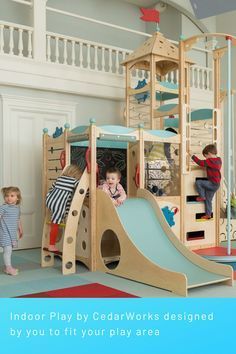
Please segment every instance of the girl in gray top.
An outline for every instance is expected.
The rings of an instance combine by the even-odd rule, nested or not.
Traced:
[[[12,267],[11,262],[12,248],[17,246],[17,234],[19,231],[19,238],[21,238],[23,234],[22,225],[20,219],[20,209],[19,205],[21,201],[21,193],[18,187],[6,187],[1,189],[4,199],[4,204],[0,206],[0,245],[3,249],[3,257],[5,268],[4,272],[9,275],[13,275],[14,276],[18,274],[18,270]]]

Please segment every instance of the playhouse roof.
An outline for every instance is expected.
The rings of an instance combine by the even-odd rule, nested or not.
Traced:
[[[122,65],[126,65],[127,63],[135,61],[144,57],[152,54],[164,57],[165,59],[170,58],[170,59],[179,60],[179,52],[178,47],[173,44],[167,39],[163,36],[163,34],[159,32],[155,32],[152,36],[152,37],[148,39],[138,48],[131,53],[122,63]],[[186,60],[190,63],[192,61]]]

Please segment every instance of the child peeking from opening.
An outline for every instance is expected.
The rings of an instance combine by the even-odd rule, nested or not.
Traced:
[[[221,174],[220,170],[222,165],[222,161],[220,157],[217,156],[217,149],[214,144],[210,144],[203,149],[202,153],[206,160],[201,160],[196,156],[192,154],[192,159],[195,163],[201,167],[206,168],[207,176],[207,180],[201,179],[196,180],[196,188],[200,196],[195,199],[199,202],[204,201],[205,203],[205,208],[206,214],[201,217],[201,219],[211,219],[212,211],[212,200],[214,195],[220,186],[221,178]]]
[[[106,174],[106,180],[99,188],[106,192],[109,195],[113,202],[115,206],[120,206],[124,202],[126,198],[126,194],[121,184],[119,183],[121,178],[121,173],[118,168],[112,167],[107,169]]]

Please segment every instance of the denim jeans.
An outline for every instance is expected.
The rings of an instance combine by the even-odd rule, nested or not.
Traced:
[[[200,197],[205,198],[206,213],[207,215],[211,215],[212,211],[212,200],[214,195],[220,186],[220,184],[215,184],[208,180],[204,180],[198,179],[200,180],[196,180],[196,187]]]

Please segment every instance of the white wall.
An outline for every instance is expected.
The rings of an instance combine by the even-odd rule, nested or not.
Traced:
[[[76,13],[83,16],[93,18],[102,21],[133,29],[138,31],[145,32],[145,23],[139,19],[140,15],[140,11],[137,6],[119,1],[113,0],[72,0],[68,1],[60,0],[48,0],[47,6],[53,7],[67,11]],[[47,30],[50,31],[78,37],[124,48],[133,49],[139,46],[145,38],[144,36],[128,33],[121,30],[114,29],[96,24],[86,21],[58,14],[48,11],[47,14]]]
[[[33,26],[32,25],[32,7],[28,6],[22,4],[7,0],[0,0],[0,20],[17,23],[23,25]]]
[[[194,17],[195,17],[195,15],[191,5],[191,2],[188,0],[171,0],[170,2],[177,5],[181,7],[187,11]],[[200,20],[205,25],[208,30],[208,32],[215,32],[216,28],[216,17],[214,16]],[[191,32],[187,35],[190,36],[192,35]],[[163,2],[165,2],[164,0]]]
[[[89,118],[95,118],[97,122],[97,125],[104,124],[122,124],[123,122],[124,103],[119,101],[108,100],[84,96],[65,94],[56,93],[44,91],[10,87],[4,86],[0,86],[0,95],[3,94],[17,95],[21,96],[30,97],[45,98],[49,100],[58,101],[58,103],[65,101],[67,102],[71,101],[72,103],[76,104],[76,125],[85,125],[89,124]]]
[[[163,33],[166,38],[178,41],[181,33],[181,14],[178,10],[173,7],[169,5],[167,5],[166,9],[162,12],[160,14],[160,22],[159,26],[160,28],[160,32]],[[147,22],[147,32],[153,34],[156,30],[156,24]]]

